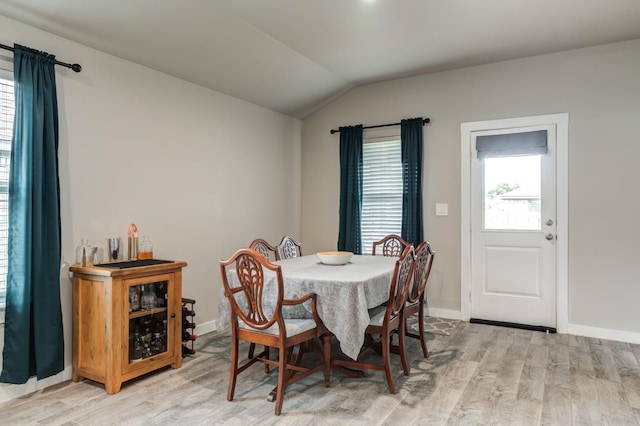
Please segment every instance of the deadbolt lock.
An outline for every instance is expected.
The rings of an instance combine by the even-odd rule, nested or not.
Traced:
[[[549,219],[544,223],[548,226],[552,226],[553,224],[554,223],[552,219]]]

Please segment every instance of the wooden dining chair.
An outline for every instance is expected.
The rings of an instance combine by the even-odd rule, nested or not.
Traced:
[[[219,261],[224,292],[231,306],[231,367],[227,399],[232,402],[238,375],[256,362],[260,362],[278,367],[278,381],[276,392],[275,414],[280,415],[282,407],[284,392],[287,386],[305,378],[311,374],[323,371],[325,376],[324,384],[328,388],[330,377],[330,337],[317,314],[315,293],[309,293],[296,299],[285,299],[282,273],[279,265],[273,264],[256,251],[250,248],[237,250],[228,260]],[[322,362],[314,367],[307,368],[300,365],[301,351],[299,356],[290,356],[295,346],[310,342],[320,337],[323,341]],[[269,360],[263,351],[239,366],[238,362],[239,341],[244,341],[278,349],[278,360]],[[276,301],[273,313],[269,314],[265,311],[265,271],[274,271],[276,278]],[[312,319],[284,319],[282,312],[283,306],[299,305],[306,302],[311,304]],[[232,264],[235,269],[237,280],[229,280],[227,273]],[[238,301],[244,298],[243,304]]]
[[[370,322],[365,331],[368,338],[374,335],[379,336],[379,340],[370,340],[355,360],[332,360],[332,365],[362,369],[371,369],[385,372],[390,393],[395,394],[395,389],[391,372],[391,353],[390,349],[392,334],[397,332],[399,339],[398,347],[404,374],[408,376],[409,370],[404,341],[405,334],[403,313],[412,278],[414,267],[414,251],[412,245],[407,245],[396,263],[390,286],[389,297],[387,303],[378,307],[369,310]],[[365,354],[375,348],[380,349],[382,357],[382,364],[374,364],[363,360]]]
[[[429,354],[427,348],[424,333],[424,308],[423,308],[427,283],[435,256],[428,242],[422,241],[415,250],[415,260],[414,275],[410,289],[407,298],[404,315],[406,336],[420,340],[424,358],[428,358]],[[416,313],[418,316],[418,322],[419,334],[409,331],[408,322],[409,318]]]
[[[251,248],[255,250],[259,253],[264,257],[270,261],[275,261],[280,260],[279,252],[277,247],[270,244],[265,240],[261,238],[256,238],[258,239],[253,240],[249,246]]]
[[[399,236],[395,234],[390,234],[377,241],[373,242],[372,251],[372,255],[377,255],[377,247],[380,246],[382,256],[395,257],[399,257],[403,252],[409,243]]]
[[[280,260],[293,258],[302,256],[302,249],[301,244],[297,241],[290,235],[285,235],[282,239],[278,246],[279,256]]]

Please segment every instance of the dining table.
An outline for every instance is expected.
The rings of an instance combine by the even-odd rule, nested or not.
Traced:
[[[285,299],[293,299],[308,293],[317,293],[317,312],[325,327],[334,335],[340,346],[341,351],[350,358],[356,359],[364,343],[366,328],[370,321],[368,310],[386,302],[389,297],[389,289],[397,258],[392,257],[365,255],[353,255],[348,263],[340,265],[323,264],[316,254],[312,254],[273,262],[281,266]],[[265,269],[264,300],[266,313],[271,314],[275,306],[277,288],[275,272]],[[230,307],[222,289],[219,306],[218,330],[227,330],[230,326]],[[283,307],[283,317],[288,318],[311,318],[311,309],[308,303],[301,305]],[[229,280],[237,284],[237,276],[234,269],[227,270]],[[235,297],[244,297],[240,291]]]

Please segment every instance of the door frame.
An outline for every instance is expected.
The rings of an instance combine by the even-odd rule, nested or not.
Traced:
[[[461,319],[467,322],[470,318],[471,308],[471,164],[472,157],[471,146],[472,132],[477,131],[543,125],[556,125],[556,208],[557,212],[556,219],[556,258],[557,262],[556,279],[556,304],[557,330],[561,333],[568,333],[568,152],[568,133],[569,113],[564,113],[461,123],[461,280]]]

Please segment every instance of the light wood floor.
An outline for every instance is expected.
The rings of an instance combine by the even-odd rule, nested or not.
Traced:
[[[290,387],[285,397],[282,416],[273,415],[274,405],[265,397],[276,384],[276,372],[265,375],[261,365],[254,366],[240,376],[233,403],[226,400],[229,365],[229,336],[212,333],[196,340],[197,355],[185,359],[182,369],[177,370],[165,369],[125,383],[120,393],[108,396],[101,385],[87,381],[79,383],[67,382],[0,405],[0,424],[95,425],[194,425],[223,424],[247,426],[252,424],[387,425],[489,424],[608,425],[640,424],[640,345],[565,335],[559,335],[474,324],[462,322],[451,336],[428,335],[431,355],[427,361],[422,358],[417,341],[410,339],[411,374],[404,377],[398,358],[394,358],[396,395],[389,394],[383,372],[367,372],[367,377],[355,379],[333,374],[330,388],[323,388],[321,375],[312,376]]]

